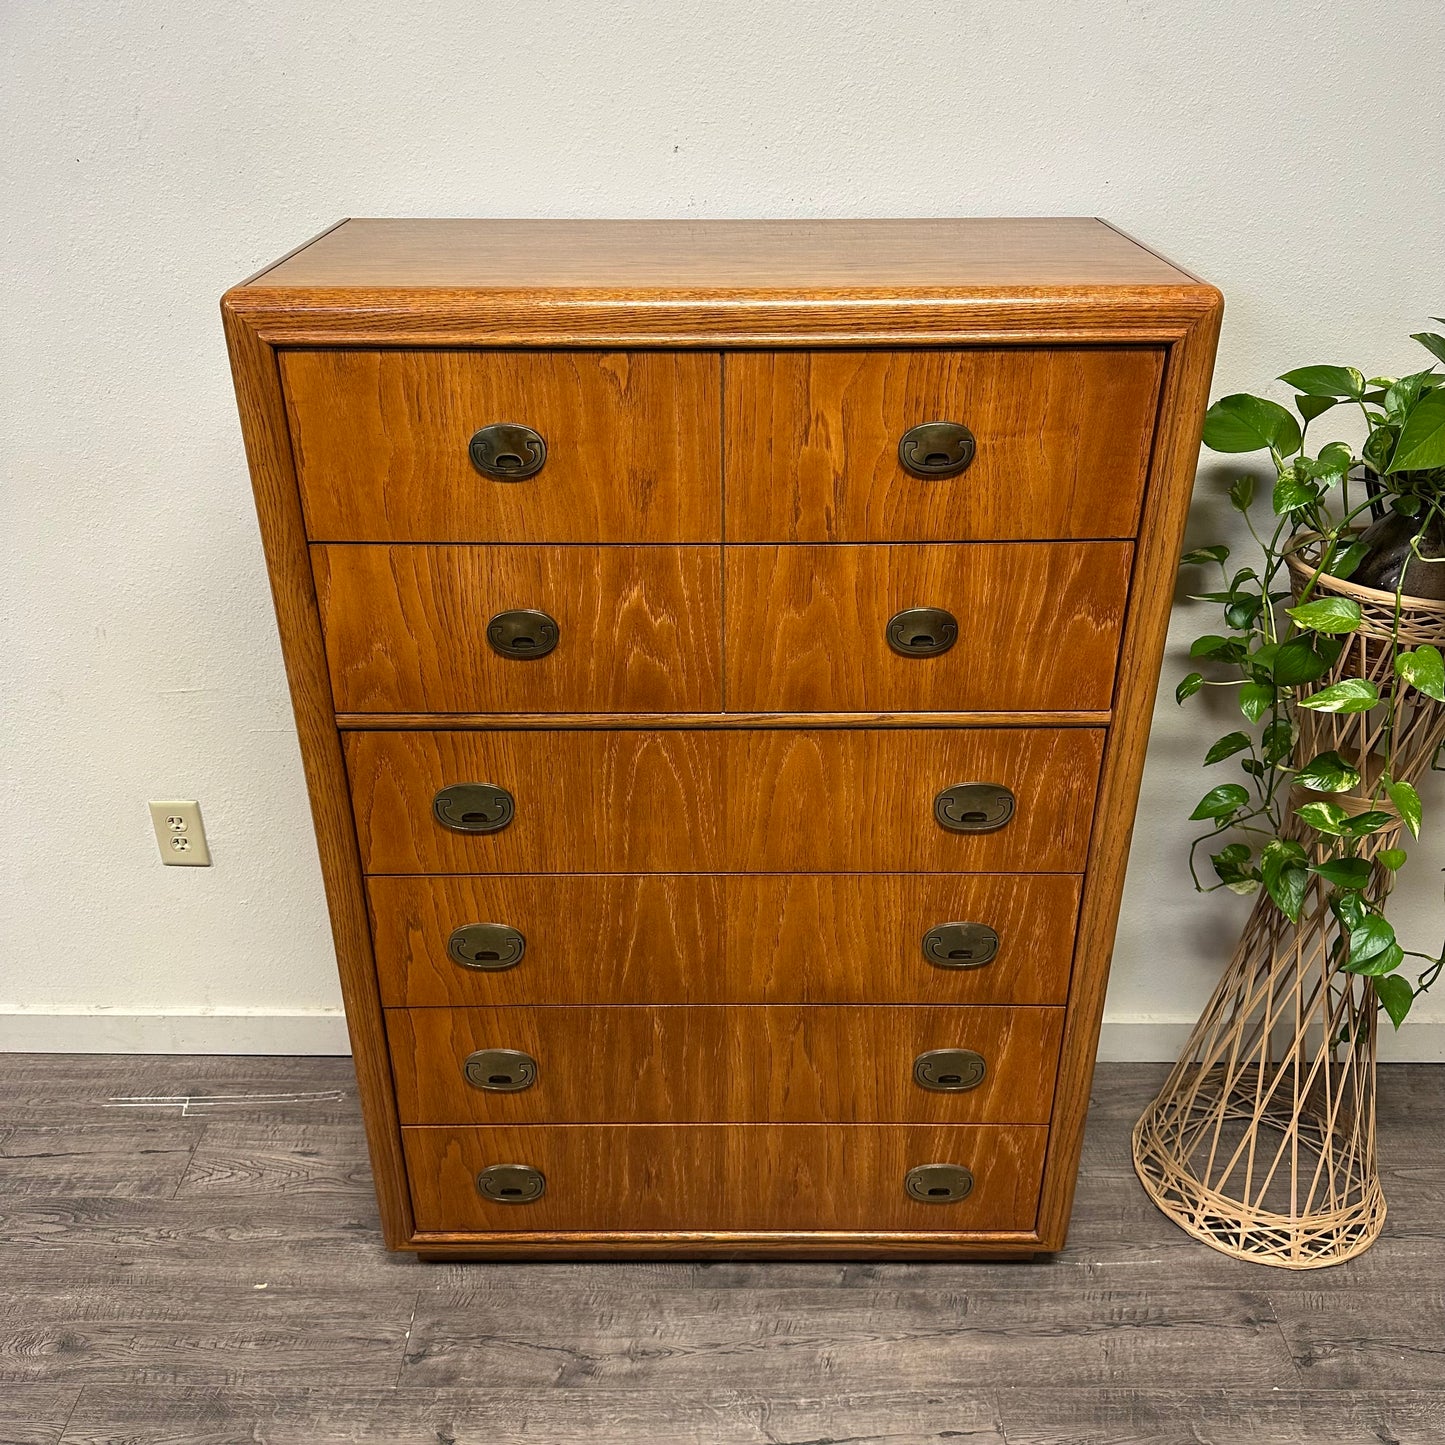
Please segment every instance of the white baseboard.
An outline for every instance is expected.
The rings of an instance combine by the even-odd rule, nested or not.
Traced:
[[[338,1008],[284,1012],[260,1010],[162,1010],[134,1012],[88,1008],[39,1010],[0,1006],[0,1052],[348,1055],[350,1050],[344,1017]],[[1104,1020],[1098,1058],[1107,1062],[1168,1062],[1176,1058],[1194,1021],[1190,1018],[1123,1016]],[[1397,1033],[1385,1026],[1381,1031],[1380,1057],[1385,1061],[1445,1063],[1445,1020],[1431,1019],[1407,1024]]]
[[[117,1009],[23,1009],[0,1005],[0,1052],[276,1055],[347,1055],[351,1052],[344,1015],[340,1009],[301,1010],[286,1012],[242,1009],[125,1011]]]
[[[1102,1027],[1098,1055],[1101,1062],[1172,1062],[1183,1048],[1194,1020],[1151,1016],[1106,1017]],[[1384,1062],[1445,1063],[1445,1020],[1431,1019],[1414,1022],[1407,1021],[1397,1032],[1383,1021],[1379,1035],[1379,1058]]]

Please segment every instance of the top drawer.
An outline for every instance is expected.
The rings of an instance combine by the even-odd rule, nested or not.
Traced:
[[[567,351],[299,350],[281,352],[280,365],[309,536],[317,541],[518,542],[700,542],[720,539],[720,359],[716,353]],[[525,426],[545,440],[542,468],[523,480],[498,480],[474,466],[468,447],[475,432],[498,423]]]
[[[843,542],[1019,539],[1127,538],[1136,531],[1152,436],[1164,352],[1148,348],[1079,348],[1042,350],[739,352],[725,357],[726,527],[728,540],[743,542]],[[973,460],[954,476],[919,477],[899,460],[903,434],[930,421],[963,424],[973,440]]]

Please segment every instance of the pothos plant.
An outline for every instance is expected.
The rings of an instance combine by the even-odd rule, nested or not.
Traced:
[[[1421,544],[1441,535],[1445,514],[1445,378],[1432,367],[1406,376],[1369,378],[1353,367],[1318,365],[1287,372],[1279,378],[1296,392],[1293,412],[1264,396],[1228,395],[1208,409],[1204,444],[1223,453],[1267,452],[1274,471],[1269,521],[1259,528],[1253,475],[1236,479],[1228,493],[1258,547],[1250,565],[1232,568],[1230,548],[1220,543],[1186,553],[1183,566],[1219,568],[1220,588],[1195,595],[1222,608],[1223,630],[1196,638],[1189,652],[1210,670],[1189,672],[1175,691],[1180,703],[1209,687],[1232,689],[1245,725],[1215,740],[1203,759],[1209,768],[1233,758],[1246,779],[1210,787],[1189,816],[1210,826],[1190,845],[1190,873],[1200,891],[1267,892],[1276,907],[1297,924],[1311,873],[1322,879],[1335,920],[1333,960],[1340,970],[1371,977],[1380,1004],[1398,1028],[1414,1001],[1441,976],[1445,958],[1405,950],[1370,890],[1372,864],[1360,854],[1365,840],[1402,820],[1418,838],[1423,810],[1415,787],[1391,776],[1396,716],[1408,689],[1445,702],[1445,662],[1435,646],[1401,647],[1398,620],[1407,577],[1445,580],[1445,555],[1434,555]],[[1395,603],[1390,662],[1396,685],[1381,691],[1369,677],[1348,677],[1306,694],[1333,667],[1362,618],[1358,601],[1320,587],[1320,578],[1379,577],[1383,536],[1403,529],[1406,554],[1388,577]],[[1355,715],[1384,707],[1381,769],[1362,791],[1361,760],[1330,751],[1297,760],[1297,709]],[[1341,406],[1364,422],[1365,440],[1358,454],[1342,439],[1311,449],[1310,426]],[[1281,833],[1293,783],[1321,796],[1294,809],[1313,848]],[[1296,598],[1289,583],[1290,557],[1308,561],[1309,579]],[[1412,338],[1445,363],[1445,335],[1424,332]],[[1405,849],[1381,849],[1375,861],[1392,873],[1406,861]],[[1217,883],[1200,881],[1197,851],[1217,844],[1209,856]],[[1330,796],[1350,794],[1366,803],[1362,811],[1348,811]],[[1398,972],[1407,958],[1417,960],[1415,982]],[[1377,518],[1372,527],[1360,526],[1367,511]]]

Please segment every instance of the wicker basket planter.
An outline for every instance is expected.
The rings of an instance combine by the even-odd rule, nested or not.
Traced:
[[[1261,889],[1233,957],[1169,1077],[1134,1129],[1135,1172],[1156,1204],[1188,1233],[1231,1256],[1286,1268],[1309,1269],[1339,1263],[1368,1248],[1383,1228],[1386,1206],[1378,1175],[1375,1138],[1376,1000],[1370,979],[1338,970],[1332,957],[1337,925],[1328,907],[1329,886],[1312,874],[1298,923],[1292,923]],[[1394,688],[1392,636],[1404,647],[1445,644],[1445,603],[1404,597],[1398,611],[1395,595],[1320,576],[1311,595],[1338,594],[1359,602],[1364,618],[1331,671],[1307,691],[1353,676],[1372,679],[1385,697]],[[1356,764],[1363,777],[1359,796],[1331,795],[1350,812],[1390,807],[1366,796],[1383,769],[1387,708],[1347,716],[1297,709],[1296,763],[1331,748]],[[1412,783],[1428,768],[1445,734],[1445,706],[1411,689],[1399,700],[1393,744],[1392,776]],[[1295,789],[1282,835],[1311,848],[1312,831],[1293,814],[1312,795]],[[1400,823],[1366,838],[1360,855],[1370,860],[1399,841]],[[1296,597],[1315,575],[1304,561],[1290,559]],[[1393,875],[1376,866],[1369,887],[1374,899],[1384,898]]]

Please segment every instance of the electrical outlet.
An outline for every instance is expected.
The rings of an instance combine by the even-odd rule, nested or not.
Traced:
[[[211,866],[211,858],[197,801],[151,801],[148,805],[155,834],[163,863],[170,866]]]

